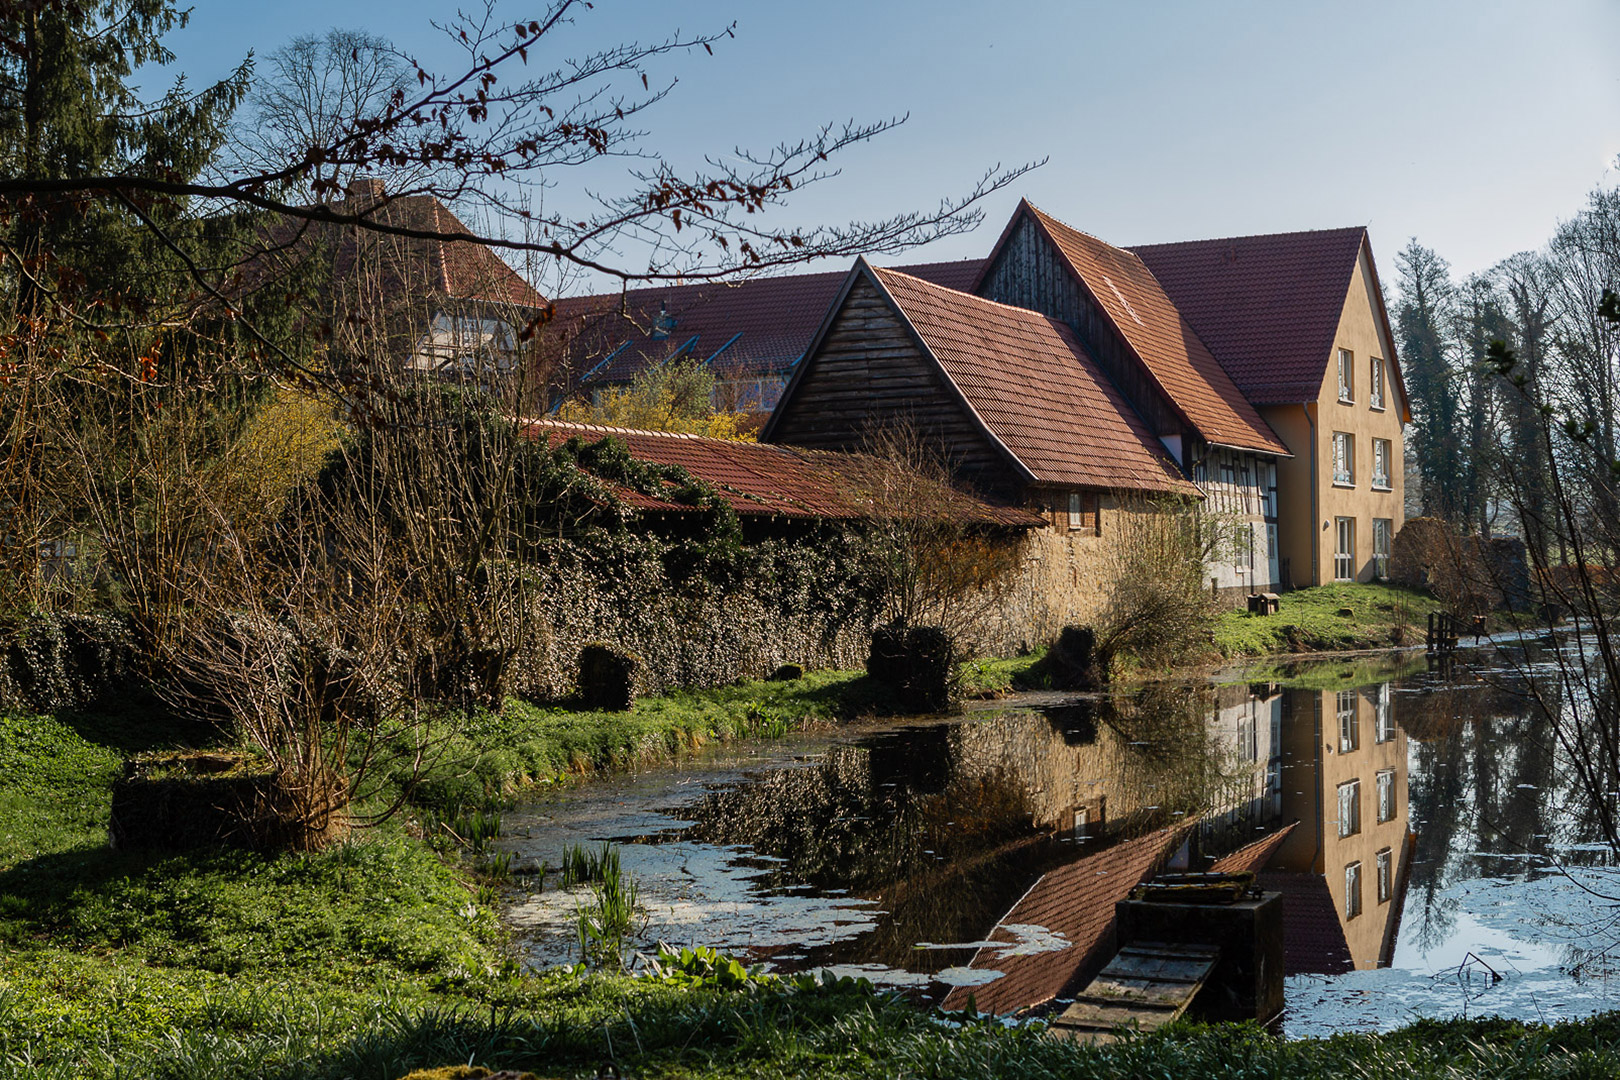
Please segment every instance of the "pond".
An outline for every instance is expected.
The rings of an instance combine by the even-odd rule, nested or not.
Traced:
[[[1549,1020],[1620,1007],[1620,906],[1620,876],[1587,822],[1558,754],[1520,692],[1551,678],[1530,662],[1436,671],[1411,658],[1303,664],[1194,684],[1160,685],[1120,698],[1042,695],[974,706],[959,716],[851,729],[710,753],[675,767],[581,785],[508,814],[505,846],[521,863],[558,865],[566,845],[612,841],[638,887],[641,910],[631,946],[650,954],[658,943],[713,946],[780,972],[821,969],[859,975],[945,1005],[1003,1013],[1063,998],[1111,956],[1113,904],[1139,882],[1166,871],[1253,870],[1264,888],[1282,893],[1286,979],[1284,1032],[1296,1036],[1388,1028],[1420,1016],[1495,1015]],[[589,890],[561,890],[553,873],[542,890],[517,894],[507,910],[533,966],[577,961],[575,917]]]

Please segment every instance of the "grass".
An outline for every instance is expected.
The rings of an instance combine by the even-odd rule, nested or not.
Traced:
[[[162,855],[110,851],[105,842],[110,785],[130,753],[199,740],[134,712],[124,716],[0,716],[0,1077],[189,1080],[229,1076],[292,1080],[391,1080],[415,1069],[458,1063],[534,1070],[544,1076],[591,1076],[608,1060],[625,1075],[679,1077],[1255,1077],[1606,1076],[1620,1073],[1620,1024],[1612,1016],[1553,1028],[1467,1022],[1419,1025],[1388,1036],[1282,1044],[1254,1028],[1179,1027],[1102,1050],[1053,1040],[1037,1027],[937,1017],[849,979],[823,984],[747,977],[731,962],[688,963],[654,980],[574,970],[520,975],[486,894],[462,867],[401,824],[373,830],[318,854],[267,856],[225,851]],[[530,737],[553,739],[535,758],[562,767],[641,737],[699,721],[722,731],[742,712],[741,697],[717,692],[646,710],[645,724],[596,741],[580,731],[578,718],[536,724]],[[807,720],[834,717],[858,679],[844,674],[774,688],[776,709]],[[602,916],[634,914],[629,884],[623,881]]]
[[[1277,615],[1257,616],[1244,611],[1224,612],[1217,621],[1214,635],[1216,648],[1226,657],[1255,656],[1289,653],[1382,649],[1394,646],[1422,644],[1427,615],[1444,607],[1428,594],[1393,586],[1374,584],[1335,584],[1284,593]],[[1350,615],[1339,614],[1348,608]]]

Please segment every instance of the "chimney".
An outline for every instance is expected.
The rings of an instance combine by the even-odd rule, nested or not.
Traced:
[[[348,197],[355,200],[375,201],[381,199],[384,194],[384,182],[382,178],[368,177],[357,177],[349,182],[346,189]]]

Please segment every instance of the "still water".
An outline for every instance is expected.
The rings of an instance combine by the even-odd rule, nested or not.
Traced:
[[[1044,695],[972,708],[960,716],[796,738],[706,755],[675,767],[579,786],[508,816],[506,845],[522,864],[558,863],[565,845],[613,841],[638,887],[642,916],[632,945],[650,953],[658,943],[713,946],[781,971],[824,969],[864,976],[949,1006],[1008,1012],[1063,998],[1112,956],[1112,905],[1136,884],[1166,870],[1247,869],[1284,897],[1287,1034],[1298,1036],[1387,1028],[1420,1016],[1487,1015],[1551,1020],[1620,1007],[1619,873],[1586,824],[1555,747],[1524,701],[1525,665],[1432,672],[1410,659],[1309,664],[1192,685],[1165,685],[1117,699]],[[541,891],[516,895],[507,912],[535,966],[576,961],[574,918],[586,891],[562,892],[552,874]]]

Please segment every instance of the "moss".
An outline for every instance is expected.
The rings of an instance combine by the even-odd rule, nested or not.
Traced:
[[[1280,610],[1275,615],[1254,615],[1244,611],[1228,611],[1218,618],[1214,633],[1216,647],[1225,657],[1258,656],[1285,653],[1367,650],[1422,644],[1427,615],[1444,607],[1431,595],[1405,588],[1374,584],[1338,584],[1283,593]]]

